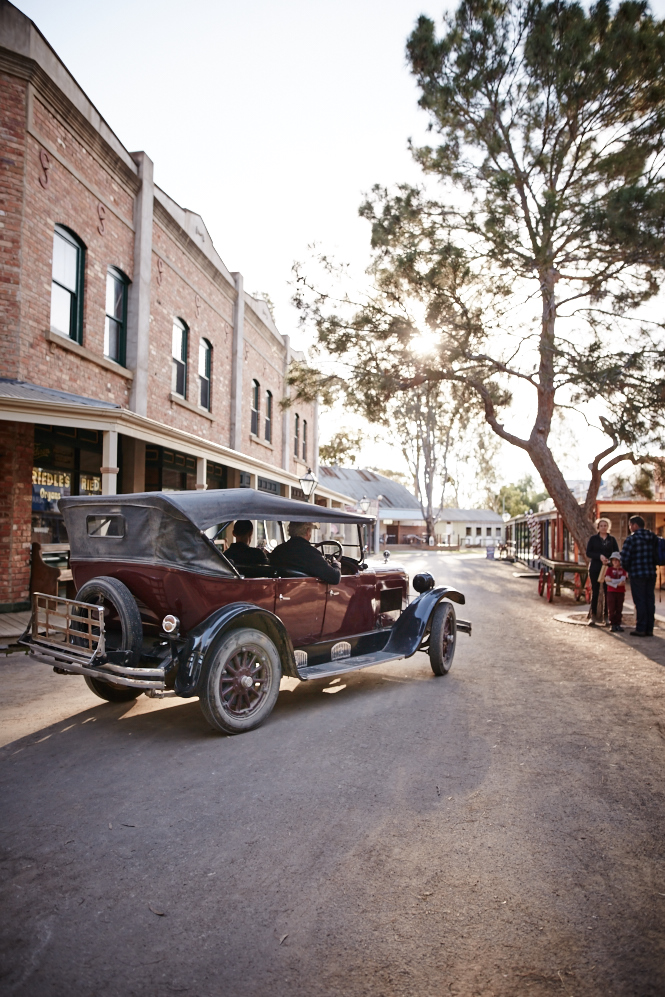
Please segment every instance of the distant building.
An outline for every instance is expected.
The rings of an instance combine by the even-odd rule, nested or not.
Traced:
[[[377,517],[378,543],[387,545],[424,543],[426,539],[426,525],[418,499],[404,485],[377,472],[367,469],[333,466],[320,466],[319,478],[322,485],[355,498],[358,504],[365,497],[370,503],[368,513]],[[462,546],[490,546],[502,542],[504,535],[504,524],[501,516],[492,510],[443,508],[436,526],[435,543],[439,545]]]

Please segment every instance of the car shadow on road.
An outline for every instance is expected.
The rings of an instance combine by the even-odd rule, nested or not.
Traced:
[[[0,748],[0,762],[22,751],[42,744],[52,754],[58,742],[78,732],[92,744],[124,741],[127,735],[150,742],[163,738],[171,746],[185,742],[189,744],[232,736],[212,729],[204,719],[197,699],[166,698],[162,700],[151,700],[142,696],[133,702],[120,704],[103,702],[48,725],[8,743]],[[299,714],[306,718],[314,711],[343,709],[345,703],[390,692],[396,683],[406,685],[428,679],[441,682],[426,672],[421,665],[410,663],[398,673],[394,669],[366,670],[351,673],[336,680],[322,679],[303,682],[287,679],[287,683],[293,682],[295,686],[283,688],[273,711],[263,726],[267,727],[284,719],[292,720]]]

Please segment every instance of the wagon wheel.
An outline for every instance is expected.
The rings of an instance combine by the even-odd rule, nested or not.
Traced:
[[[585,596],[585,602],[590,605],[592,598],[592,590],[591,581],[588,575],[586,581],[584,588]]]
[[[546,569],[543,567],[541,567],[539,575],[538,586],[538,592],[539,596],[542,596],[545,588],[546,576]]]
[[[554,584],[554,572],[550,571],[547,575],[547,586],[546,590],[547,596],[547,600],[549,603],[553,602],[555,585]]]
[[[582,597],[584,590],[581,580],[581,577],[579,573],[575,573],[574,578],[574,596],[576,601],[579,601]]]

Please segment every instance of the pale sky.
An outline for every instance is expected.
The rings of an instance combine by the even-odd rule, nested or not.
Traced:
[[[230,270],[242,271],[248,291],[267,291],[274,302],[279,331],[292,335],[295,345],[306,346],[290,301],[291,266],[295,259],[304,259],[311,242],[362,269],[368,258],[369,226],[356,215],[362,196],[375,183],[418,182],[420,175],[407,150],[407,139],[423,140],[428,118],[418,109],[416,86],[406,67],[405,42],[420,12],[439,20],[445,5],[431,0],[245,0],[232,3],[227,0],[117,0],[111,5],[94,0],[20,0],[16,5],[31,17],[128,150],[145,150],[155,163],[155,181],[179,204],[202,214],[217,250]],[[510,446],[501,461],[503,477],[512,481],[531,468],[527,458]],[[397,467],[403,460],[387,446],[367,447],[361,456],[363,463]],[[338,426],[337,417],[322,415],[320,441],[325,442]],[[582,447],[583,464],[571,454],[569,474],[581,478],[588,451]],[[653,7],[662,15],[665,0]]]

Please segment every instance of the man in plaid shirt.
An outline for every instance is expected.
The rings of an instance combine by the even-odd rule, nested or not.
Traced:
[[[625,539],[621,555],[622,566],[629,572],[631,589],[636,612],[636,629],[630,634],[641,637],[653,635],[655,608],[655,587],[657,572],[657,536],[645,528],[645,520],[639,516],[632,516],[629,521],[630,535]]]

